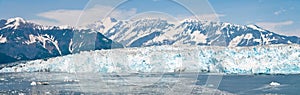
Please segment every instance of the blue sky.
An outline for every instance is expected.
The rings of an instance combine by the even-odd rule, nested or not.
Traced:
[[[205,0],[175,0],[181,3],[174,3],[173,1],[163,0],[129,0],[127,3],[122,0],[89,0],[0,0],[0,18],[7,19],[13,17],[22,17],[33,22],[50,25],[76,25],[81,22],[89,23],[98,19],[105,17],[107,13],[109,13],[112,8],[115,8],[116,5],[120,4],[113,12],[117,12],[111,16],[129,17],[139,13],[150,11],[157,11],[169,14],[175,17],[186,16],[187,17],[191,15],[190,10],[193,12],[193,15],[198,15],[202,17],[208,16],[212,16],[211,14],[216,14],[219,16],[219,20],[223,22],[227,22],[244,25],[251,24],[256,24],[266,29],[273,31],[277,33],[288,35],[295,35],[300,36],[300,6],[297,6],[300,4],[300,0],[208,0],[208,4]],[[78,20],[79,16],[82,19]],[[121,5],[119,2],[123,2]]]

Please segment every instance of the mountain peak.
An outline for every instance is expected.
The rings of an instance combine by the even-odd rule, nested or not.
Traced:
[[[254,24],[248,24],[250,25],[246,25],[246,26],[255,30],[262,31],[267,31],[258,26]]]
[[[14,17],[16,18],[11,18],[7,20],[6,24],[13,23],[26,23],[26,22],[23,18],[19,17]]]
[[[16,29],[21,25],[26,23],[27,21],[20,17],[17,17],[13,18],[7,19],[5,24],[3,28],[11,28]]]
[[[112,17],[107,17],[103,19],[102,22],[108,22],[113,23],[118,21],[118,20]]]

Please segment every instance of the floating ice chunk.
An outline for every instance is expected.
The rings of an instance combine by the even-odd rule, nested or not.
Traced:
[[[71,79],[67,77],[65,77],[64,80],[64,82],[79,82],[81,80]]]
[[[34,86],[37,85],[49,85],[49,82],[38,82],[32,81],[30,85]]]
[[[35,82],[39,85],[49,85],[49,82]]]
[[[29,84],[33,86],[37,85],[38,84],[34,81],[33,81]]]
[[[281,84],[277,82],[272,82],[268,85],[273,86],[280,86]]]
[[[4,78],[0,78],[0,81],[4,81],[6,79]]]
[[[44,93],[47,95],[52,95],[52,93],[47,91],[47,92]]]
[[[18,93],[18,95],[27,95],[24,93]]]

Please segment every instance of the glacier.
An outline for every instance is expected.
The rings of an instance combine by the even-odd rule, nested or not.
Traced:
[[[85,51],[75,54],[57,57],[53,58],[36,60],[23,62],[19,62],[18,64],[11,66],[2,66],[0,72],[37,72],[41,71],[54,72],[62,72],[75,73],[82,72],[105,73],[149,73],[158,72],[162,73],[177,72],[203,72],[229,74],[300,74],[300,45],[295,44],[285,45],[280,45],[259,46],[245,47],[231,47],[209,46],[157,46],[134,48],[115,49],[107,50]]]

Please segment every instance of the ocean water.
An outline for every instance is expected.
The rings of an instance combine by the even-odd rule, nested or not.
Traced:
[[[156,73],[144,73],[122,74],[111,74],[89,73],[67,73],[45,72],[35,72],[31,73],[0,73],[0,95],[29,95],[33,94],[44,95],[88,95],[93,94],[116,95],[138,94],[167,95],[188,95],[192,94],[197,95],[245,95],[274,95],[272,94],[296,95],[300,89],[300,75],[232,75],[228,75],[204,73],[162,73],[164,74]],[[276,85],[272,84],[273,81]]]

